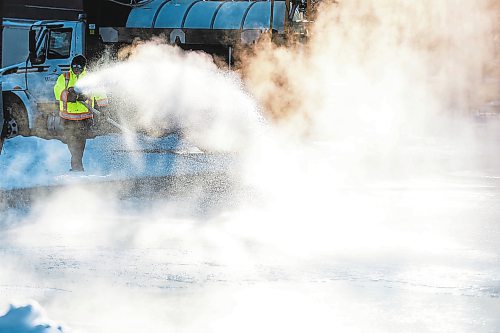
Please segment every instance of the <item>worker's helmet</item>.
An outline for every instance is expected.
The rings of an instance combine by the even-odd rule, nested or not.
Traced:
[[[85,67],[87,62],[86,58],[82,55],[77,55],[72,59],[71,66],[72,69],[78,69],[82,72]]]

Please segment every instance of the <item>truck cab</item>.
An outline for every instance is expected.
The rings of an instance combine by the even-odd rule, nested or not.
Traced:
[[[35,135],[45,138],[50,138],[56,136],[47,129],[47,120],[49,116],[57,113],[57,106],[54,98],[53,87],[59,75],[69,70],[71,59],[78,54],[83,54],[85,49],[85,34],[86,24],[82,21],[39,21],[32,26],[29,33],[29,56],[27,61],[4,68],[0,70],[0,79],[2,90],[4,126],[1,137],[8,138],[18,135],[28,136]]]

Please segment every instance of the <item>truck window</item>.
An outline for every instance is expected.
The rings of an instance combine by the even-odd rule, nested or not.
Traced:
[[[62,59],[69,58],[70,54],[71,46],[72,33],[72,29],[62,29],[58,30],[50,30],[48,49],[47,56],[48,59]]]

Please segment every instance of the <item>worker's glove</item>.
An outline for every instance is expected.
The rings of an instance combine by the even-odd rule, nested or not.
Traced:
[[[67,101],[69,102],[76,102],[77,100],[77,95],[73,88],[74,87],[71,87],[69,88],[68,89]]]
[[[87,96],[84,94],[78,94],[77,99],[77,101],[87,101],[89,99],[88,96]]]

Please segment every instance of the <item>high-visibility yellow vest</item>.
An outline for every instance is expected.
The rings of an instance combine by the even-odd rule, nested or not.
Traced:
[[[75,75],[71,69],[69,71],[60,75],[54,87],[54,93],[55,97],[59,102],[59,113],[62,118],[70,120],[80,120],[92,118],[93,115],[86,106],[79,102],[71,102],[67,101],[68,89],[75,86],[75,85],[78,80],[86,75],[85,69],[80,75]],[[94,94],[85,102],[95,108],[96,102],[98,106],[107,106],[107,97],[103,94]]]

